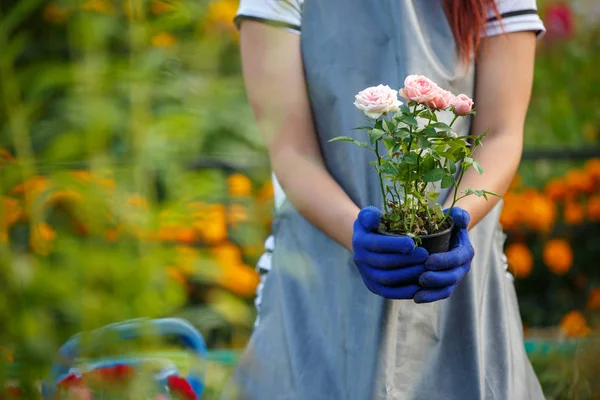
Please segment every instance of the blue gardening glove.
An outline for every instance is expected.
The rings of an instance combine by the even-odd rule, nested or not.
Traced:
[[[411,299],[421,288],[418,284],[419,277],[426,271],[423,264],[427,260],[429,255],[425,249],[416,246],[411,238],[403,236],[390,236],[382,235],[376,232],[380,223],[382,214],[376,207],[367,207],[361,210],[355,223],[352,242],[354,253],[354,260],[365,284],[371,292],[388,299]]]
[[[474,249],[469,239],[467,228],[470,220],[470,216],[467,211],[460,208],[454,207],[450,214],[455,224],[451,239],[450,250],[444,253],[432,254],[425,263],[425,267],[427,271],[422,274],[419,279],[419,284],[424,288],[414,295],[415,303],[427,303],[436,301],[447,298],[451,295],[461,281],[470,269],[472,260],[474,256]]]

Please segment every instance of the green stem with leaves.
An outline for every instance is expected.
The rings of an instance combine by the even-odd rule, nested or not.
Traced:
[[[380,169],[381,167],[381,158],[378,147],[379,143],[380,140],[377,140],[374,145],[375,152],[377,157],[378,167],[378,174],[381,192],[383,198],[384,210],[386,214],[388,213],[385,189],[384,190],[383,179],[382,174]]]
[[[457,201],[465,196],[462,197],[458,199],[457,198],[458,193],[466,168],[461,163],[461,172],[458,180],[455,186],[453,197],[453,202],[451,203],[450,210],[454,207]],[[444,216],[444,217],[440,223],[441,227],[445,221],[446,221],[450,214],[449,210]]]

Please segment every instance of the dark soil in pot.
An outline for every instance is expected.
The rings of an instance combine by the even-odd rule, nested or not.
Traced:
[[[421,241],[418,247],[422,247],[427,250],[429,254],[440,253],[446,252],[450,250],[450,242],[452,231],[454,227],[454,223],[452,219],[448,217],[447,221],[449,226],[445,229],[443,231],[432,234],[426,235],[421,235],[417,236]],[[379,233],[384,235],[391,236],[405,236],[403,235],[386,232],[379,230]]]

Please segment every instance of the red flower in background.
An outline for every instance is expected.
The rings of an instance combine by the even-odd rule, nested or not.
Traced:
[[[167,379],[169,389],[173,394],[178,395],[187,400],[196,400],[197,396],[194,392],[188,381],[186,379],[176,376],[169,376]]]
[[[573,14],[569,5],[565,3],[561,4],[553,4],[549,6],[546,11],[546,17],[544,23],[547,30],[546,34],[548,38],[568,38],[572,36],[574,29]]]

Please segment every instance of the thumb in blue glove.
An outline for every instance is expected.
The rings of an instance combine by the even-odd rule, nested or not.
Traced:
[[[471,267],[471,263],[474,256],[474,249],[470,241],[468,234],[468,227],[470,220],[470,216],[466,210],[454,206],[449,213],[455,224],[451,240],[451,248],[448,252],[432,254],[425,263],[425,267],[427,271],[422,274],[419,279],[419,283],[423,289],[415,294],[414,299],[415,303],[427,303],[436,301],[450,297],[460,282],[469,271]]]
[[[418,284],[418,279],[425,271],[423,264],[428,258],[427,250],[416,246],[411,238],[404,236],[389,236],[378,234],[377,230],[381,220],[381,213],[376,207],[366,207],[360,211],[358,217],[355,222],[352,242],[354,253],[354,261],[365,284],[371,292],[388,299],[411,299],[421,288]]]

